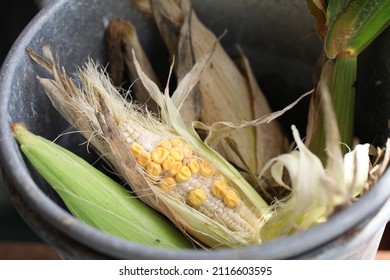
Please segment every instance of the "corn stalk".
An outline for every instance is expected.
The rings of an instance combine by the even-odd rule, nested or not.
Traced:
[[[316,25],[320,35],[324,40],[324,63],[322,67],[322,72],[327,74],[320,74],[320,83],[326,83],[330,93],[332,102],[336,113],[337,123],[341,137],[340,141],[348,147],[352,146],[355,106],[355,86],[357,71],[357,56],[390,24],[390,1],[384,0],[375,1],[365,0],[344,0],[318,1],[308,0],[308,6],[316,21]],[[326,148],[325,131],[323,121],[326,117],[322,110],[322,88],[317,86],[316,93],[312,96],[306,143],[314,153],[318,155],[322,161],[326,161]],[[349,149],[345,146],[342,149],[345,154]]]

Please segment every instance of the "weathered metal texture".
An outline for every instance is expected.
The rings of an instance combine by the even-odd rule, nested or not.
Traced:
[[[52,140],[70,127],[53,108],[36,79],[36,75],[48,76],[43,70],[29,59],[25,51],[26,46],[38,51],[46,42],[60,48],[60,60],[68,71],[74,71],[74,65],[79,65],[89,57],[100,60],[105,65],[104,29],[109,20],[118,17],[131,20],[141,34],[140,39],[163,82],[167,76],[168,60],[162,54],[166,53],[151,19],[144,16],[132,8],[128,0],[99,1],[95,0],[59,0],[44,8],[19,37],[3,65],[0,76],[0,149],[1,169],[14,204],[22,216],[35,232],[47,242],[55,247],[62,257],[68,259],[89,259],[112,258],[137,259],[353,259],[374,258],[383,229],[390,217],[390,172],[386,173],[376,185],[360,200],[322,224],[308,231],[260,245],[246,248],[209,251],[191,250],[167,250],[148,247],[114,238],[73,218],[55,193],[23,158],[13,137],[9,126],[10,122],[24,122],[33,132]],[[321,45],[315,34],[312,20],[306,9],[305,1],[297,0],[282,3],[274,0],[218,1],[192,1],[200,19],[217,34],[229,30],[221,42],[232,56],[236,55],[235,45],[240,44],[252,63],[257,78],[268,96],[273,109],[280,109],[311,88],[312,68],[320,52]],[[370,49],[362,55],[357,90],[358,94],[357,105],[360,111],[364,110],[364,117],[357,117],[357,135],[369,143],[375,140],[381,145],[388,135],[387,120],[390,114],[390,66],[386,59],[390,54],[387,46],[390,39],[390,32],[385,32]],[[79,136],[73,134],[59,137],[57,142],[91,161],[96,160],[96,156],[86,152],[85,146],[77,145],[85,141]],[[305,128],[306,104],[302,103],[297,109],[301,118],[292,113],[287,114],[280,120],[288,130],[291,123],[296,123],[301,130]],[[365,92],[376,92],[369,96]]]

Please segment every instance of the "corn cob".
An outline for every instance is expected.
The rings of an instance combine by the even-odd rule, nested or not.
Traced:
[[[78,69],[83,89],[78,89],[54,60],[49,45],[43,48],[44,58],[29,50],[30,56],[54,75],[54,80],[38,78],[53,104],[66,119],[88,139],[96,149],[111,165],[114,169],[133,189],[139,198],[165,215],[181,229],[209,247],[229,246],[234,247],[261,243],[259,230],[268,217],[268,206],[263,200],[234,168],[217,153],[205,145],[196,134],[186,128],[168,94],[162,94],[156,85],[145,76],[135,58],[138,73],[142,82],[161,109],[162,118],[165,124],[149,115],[143,115],[136,105],[127,103],[105,75],[97,70],[97,66],[90,62],[82,69]],[[202,67],[195,65],[194,72],[189,73],[191,78],[199,75]],[[193,79],[184,79],[188,82],[193,86]],[[200,60],[204,65],[207,60]],[[185,87],[179,85],[180,90]]]

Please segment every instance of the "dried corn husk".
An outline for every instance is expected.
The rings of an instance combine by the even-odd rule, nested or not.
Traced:
[[[141,81],[160,108],[162,122],[151,115],[146,115],[134,104],[129,103],[123,99],[104,73],[99,72],[96,65],[90,62],[78,72],[83,87],[79,90],[66,74],[60,71],[60,67],[54,60],[48,45],[43,48],[44,57],[41,57],[31,50],[29,52],[32,58],[51,72],[55,80],[38,78],[53,104],[62,115],[86,137],[102,156],[111,164],[114,169],[132,188],[140,199],[166,216],[179,228],[209,247],[229,246],[234,247],[260,243],[259,230],[269,216],[267,204],[263,200],[236,170],[222,157],[203,143],[196,133],[186,127],[171,99],[167,89],[162,94],[157,86],[145,74],[135,58],[135,64]],[[159,172],[154,173],[159,167],[151,163],[149,156],[156,152],[157,147],[164,147],[164,140],[172,141],[177,138],[190,147],[190,156],[180,156],[181,152],[185,155],[184,148],[171,155],[180,157],[179,163],[183,165],[195,158],[203,168],[203,172],[195,171],[186,178],[189,167],[174,175],[176,189],[169,189]],[[210,55],[204,57],[198,62],[172,95],[179,105],[182,96],[194,86],[210,57]],[[218,180],[224,181],[227,188],[220,198],[212,189]],[[137,153],[139,146],[147,152],[146,158]],[[207,170],[213,171],[207,175]],[[172,170],[167,168],[164,172]]]
[[[235,124],[260,118],[271,113],[269,106],[254,77],[247,59],[242,55],[244,67],[243,74],[219,43],[210,62],[210,66],[206,69],[193,93],[184,102],[181,113],[190,117],[185,118],[188,125],[195,120],[200,120],[207,126],[211,126],[217,122],[230,122]],[[179,82],[188,71],[202,55],[210,51],[217,40],[216,36],[200,22],[191,6],[190,1],[186,0],[179,1],[137,0],[134,5],[143,7],[143,11],[149,12],[153,15],[164,41],[171,55],[177,59],[176,72]],[[287,150],[286,140],[276,120],[271,122],[254,127],[250,127],[232,130],[212,143],[222,155],[245,173],[252,183],[256,183],[256,178],[267,161]],[[151,8],[145,8],[149,3]]]
[[[124,80],[123,74],[127,71],[129,74],[128,81],[134,81],[137,77],[137,73],[134,64],[132,50],[134,50],[137,56],[137,59],[147,75],[161,88],[159,84],[158,79],[139,41],[136,30],[130,22],[120,19],[116,19],[111,21],[106,30],[106,42],[108,50],[110,64],[109,65],[109,73],[114,85],[118,87],[121,87]],[[155,113],[158,113],[158,109],[157,105],[146,90],[140,81],[135,81],[131,89],[133,98],[141,104],[145,105],[148,110]]]
[[[322,95],[321,109],[327,118],[323,118],[327,151],[327,160],[324,164],[318,156],[311,152],[301,140],[298,130],[293,125],[292,129],[294,138],[298,149],[270,160],[264,170],[269,169],[275,181],[280,185],[291,191],[290,195],[281,201],[276,201],[274,214],[263,227],[261,236],[264,241],[274,239],[281,236],[290,235],[298,231],[303,231],[325,221],[338,210],[347,206],[366,192],[378,179],[383,173],[389,162],[390,150],[390,138],[386,144],[385,150],[380,149],[376,161],[370,162],[370,144],[360,144],[355,146],[353,150],[343,155],[340,145],[340,134],[327,83],[328,78],[324,78],[319,85]]]

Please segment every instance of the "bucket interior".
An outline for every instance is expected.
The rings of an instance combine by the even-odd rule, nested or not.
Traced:
[[[96,162],[97,158],[95,153],[86,149],[85,140],[76,133],[67,133],[73,130],[52,106],[38,82],[36,76],[47,77],[46,72],[28,58],[24,47],[29,47],[39,52],[43,44],[51,42],[53,49],[59,48],[60,62],[70,74],[75,71],[74,66],[83,64],[88,57],[100,61],[102,65],[106,65],[107,57],[104,41],[104,31],[107,24],[111,19],[122,18],[130,20],[136,27],[145,50],[157,72],[161,81],[166,81],[169,67],[167,54],[162,41],[152,20],[133,9],[127,0],[117,1],[114,6],[107,1],[72,1],[59,1],[43,10],[24,32],[16,43],[4,67],[3,88],[7,90],[1,100],[8,104],[1,106],[8,112],[2,115],[2,131],[8,132],[4,139],[10,143],[12,136],[5,127],[10,122],[24,122],[31,131],[48,139],[53,140],[91,162]],[[249,59],[256,77],[273,110],[281,109],[312,88],[313,67],[321,52],[321,42],[315,31],[314,22],[307,9],[305,1],[294,0],[282,5],[277,1],[226,1],[222,0],[208,1],[193,1],[193,6],[199,18],[217,35],[227,30],[227,34],[222,38],[221,43],[233,58],[238,56],[236,45],[240,46]],[[387,30],[359,57],[355,130],[357,138],[364,142],[383,145],[388,136],[388,122],[390,111],[390,63],[382,58],[390,56],[390,30]],[[308,97],[279,119],[286,131],[290,134],[290,125],[295,124],[303,136],[305,131],[309,100]],[[29,173],[40,190],[60,207],[66,210],[60,198],[25,160]],[[95,164],[98,168],[108,174],[105,164]],[[18,154],[18,148],[15,142],[13,148]],[[32,211],[40,205],[32,205]],[[19,192],[25,191],[20,187]]]

